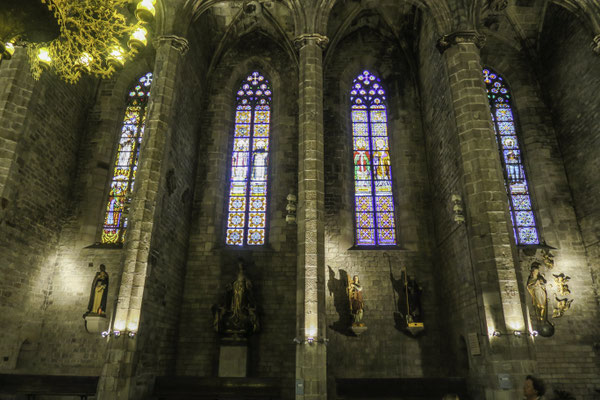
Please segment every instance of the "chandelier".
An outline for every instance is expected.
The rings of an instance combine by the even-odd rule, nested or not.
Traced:
[[[83,74],[90,74],[102,78],[108,78],[147,45],[148,31],[143,24],[154,21],[156,0],[0,0],[3,4],[0,8],[0,58],[8,59],[14,54],[14,45],[24,45],[27,49],[33,77],[38,80],[44,70],[52,70],[64,81],[75,84]]]

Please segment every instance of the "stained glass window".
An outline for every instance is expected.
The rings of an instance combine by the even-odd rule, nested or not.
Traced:
[[[506,83],[501,76],[489,69],[483,69],[483,75],[489,100],[491,115],[499,148],[501,161],[504,169],[505,185],[509,199],[509,207],[516,243],[520,245],[526,245],[539,244],[539,238],[527,181],[513,115],[512,106],[512,96]]]
[[[267,186],[269,149],[269,135],[272,91],[268,80],[261,74],[255,71],[243,81],[237,93],[233,147],[231,161],[231,171],[228,206],[228,213],[226,235],[226,244],[239,246],[248,245],[264,245],[266,236]]]
[[[115,161],[113,177],[111,183],[102,232],[102,243],[109,244],[123,243],[127,226],[127,215],[129,207],[129,197],[133,190],[137,167],[144,130],[146,111],[153,75],[149,72],[142,76],[128,92],[127,104]]]
[[[394,209],[389,143],[387,133],[387,118],[385,102],[385,93],[379,78],[367,71],[365,71],[355,79],[350,93],[351,105],[351,115],[353,135],[353,163],[354,167],[356,232],[355,244],[359,246],[383,246],[396,244]]]

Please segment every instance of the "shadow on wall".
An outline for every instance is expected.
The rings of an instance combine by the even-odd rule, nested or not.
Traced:
[[[330,295],[333,295],[334,299],[334,306],[338,315],[338,320],[331,324],[330,328],[337,332],[347,336],[355,336],[349,329],[352,324],[352,320],[350,312],[350,306],[347,293],[348,281],[348,273],[343,269],[339,269],[339,279],[335,279],[335,273],[330,266],[328,266],[329,278],[327,286]]]

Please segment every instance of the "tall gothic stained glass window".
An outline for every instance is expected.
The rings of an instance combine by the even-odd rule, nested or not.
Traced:
[[[516,243],[520,245],[539,244],[539,239],[531,199],[516,130],[512,107],[512,96],[506,83],[502,77],[488,68],[482,70],[489,101],[492,119],[495,131],[505,178],[505,185],[509,199],[509,207]]]
[[[353,155],[355,194],[356,229],[355,242],[357,246],[383,246],[396,244],[395,229],[394,206],[392,190],[392,181],[387,126],[387,120],[385,100],[385,93],[379,78],[367,71],[365,71],[355,79],[350,93],[353,140]]]
[[[146,111],[153,75],[149,72],[142,76],[128,92],[127,104],[115,161],[113,177],[111,183],[102,232],[102,243],[109,244],[123,243],[127,226],[127,215],[129,207],[129,197],[133,190],[137,167],[144,130]]]
[[[242,83],[237,93],[233,147],[231,161],[231,167],[226,236],[226,244],[239,246],[248,245],[265,245],[266,230],[267,188],[271,102],[272,91],[268,80],[258,72],[253,72]]]

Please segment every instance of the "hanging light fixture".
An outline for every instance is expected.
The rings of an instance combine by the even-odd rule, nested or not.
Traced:
[[[154,19],[156,11],[154,5],[156,4],[156,0],[142,0],[137,4],[135,13],[137,18],[141,20],[146,22],[150,22]]]
[[[51,69],[62,79],[71,83],[78,81],[82,74],[91,74],[103,78],[109,77],[146,46],[148,41],[148,31],[142,24],[153,21],[156,11],[154,7],[156,0],[0,0],[0,58],[10,58],[14,52],[14,43],[22,44],[27,47],[33,76],[38,80],[44,69]],[[133,17],[134,10],[139,19]],[[123,48],[123,43],[127,43],[127,48]]]

